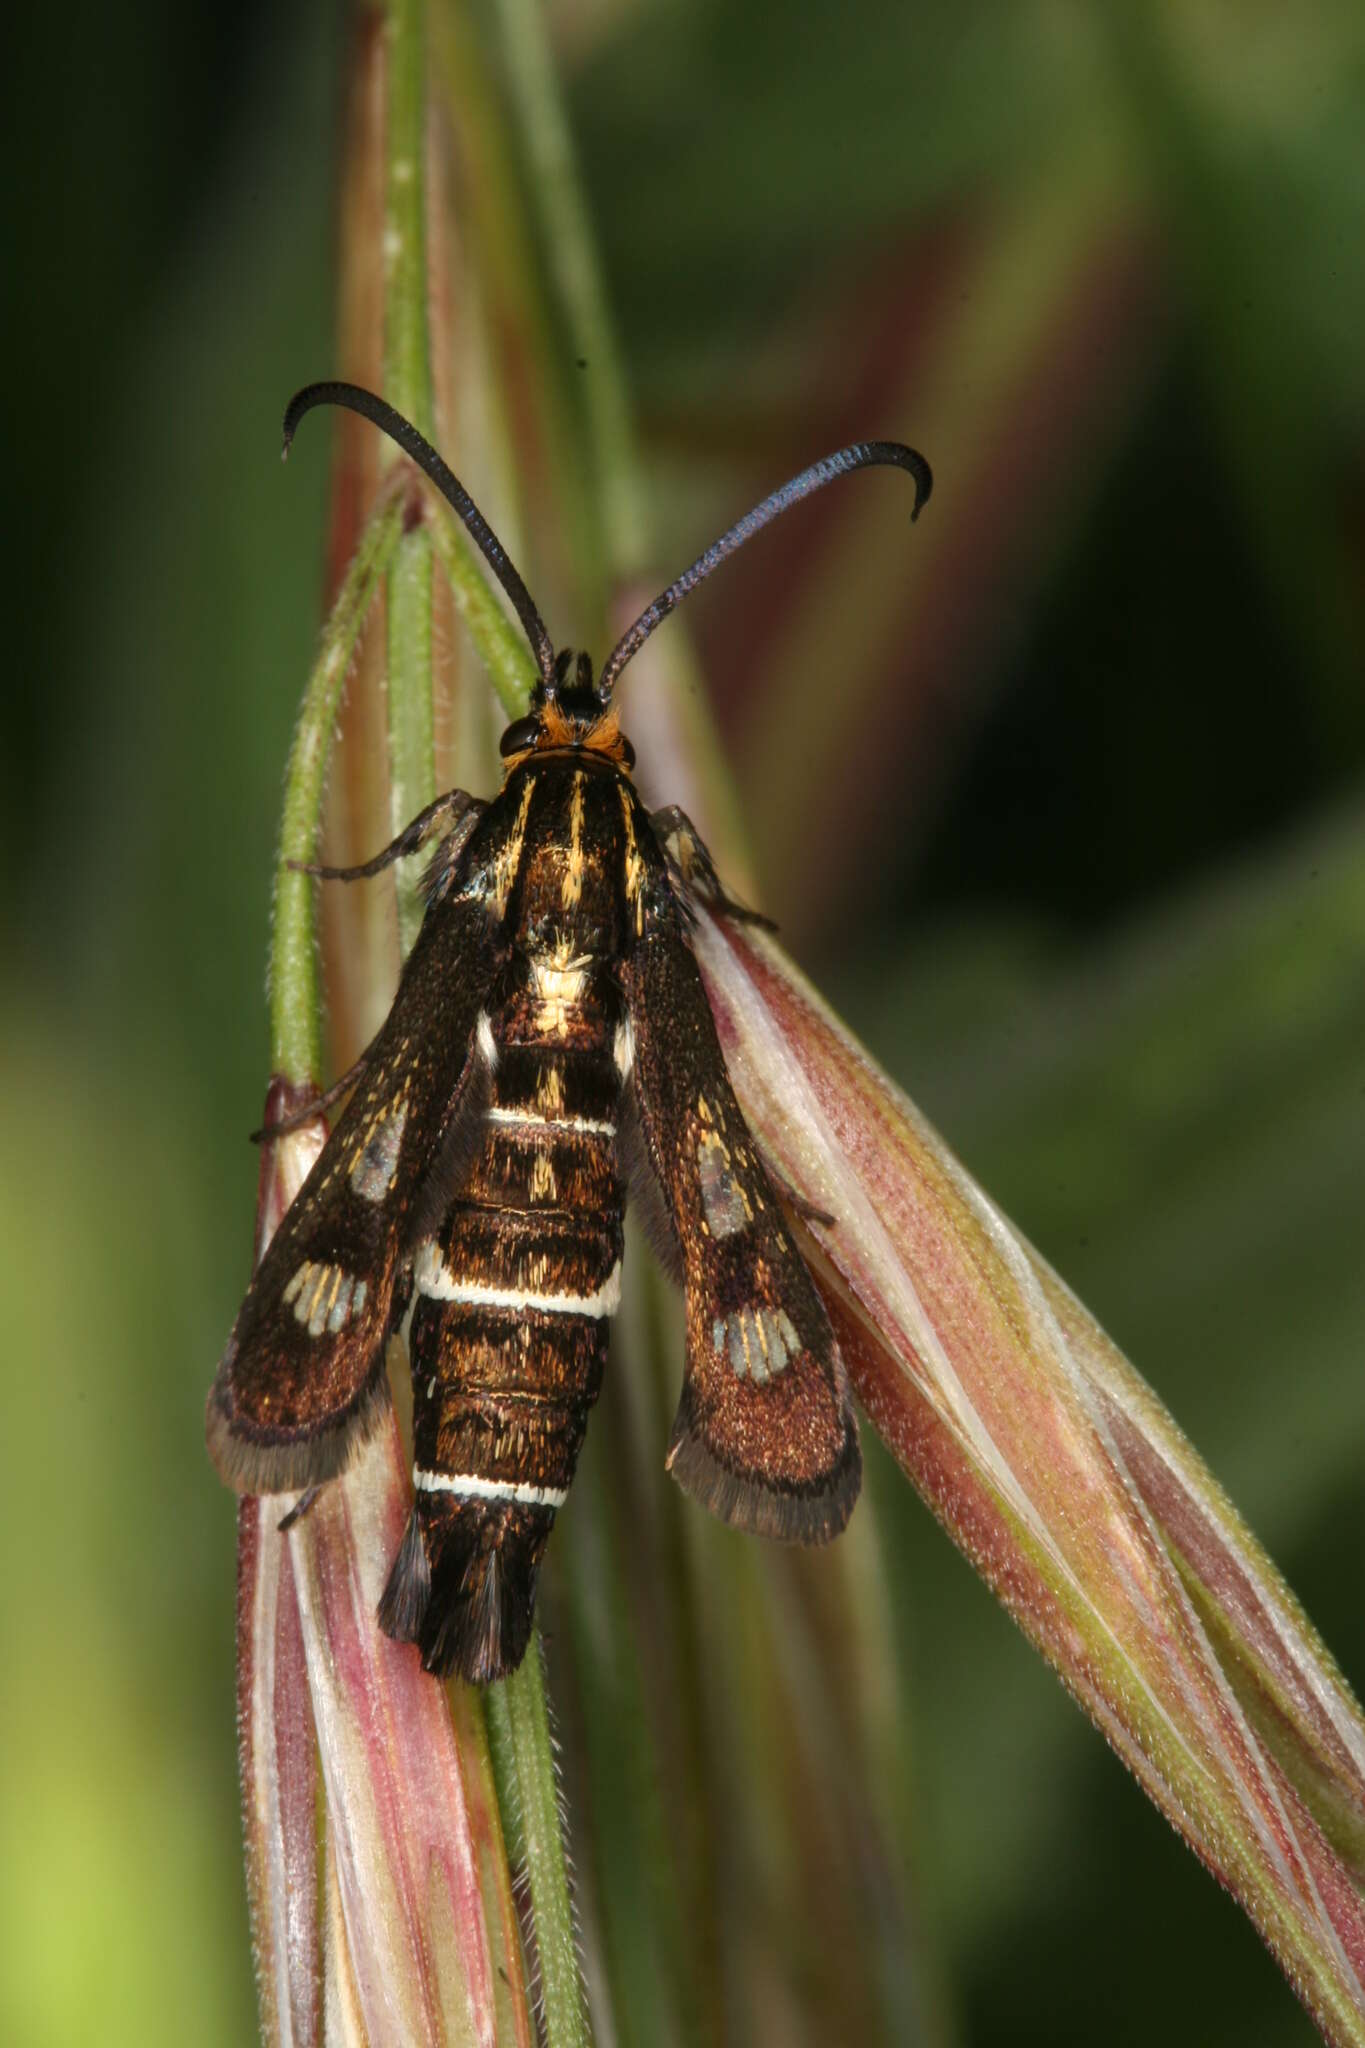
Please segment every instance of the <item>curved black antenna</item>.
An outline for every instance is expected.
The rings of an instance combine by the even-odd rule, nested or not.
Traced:
[[[363,388],[343,381],[319,381],[303,387],[290,399],[283,420],[283,454],[286,458],[301,418],[316,405],[333,404],[353,410],[381,428],[433,481],[460,518],[511,601],[527,635],[539,667],[543,685],[553,695],[554,677],[554,650],[548,631],[521,577],[467,491],[432,445],[401,415],[383,399]]]
[[[785,510],[846,472],[872,466],[896,466],[908,472],[915,482],[915,499],[910,518],[916,519],[932,492],[932,472],[926,459],[914,449],[896,442],[875,441],[854,443],[814,463],[770,495],[736,523],[667,588],[636,619],[609,654],[600,674],[598,692],[604,706],[609,700],[618,676],[655,629],[686,595],[733,552]]]

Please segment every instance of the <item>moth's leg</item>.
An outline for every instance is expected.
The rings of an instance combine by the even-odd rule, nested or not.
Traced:
[[[316,1503],[322,1492],[324,1483],[320,1482],[309,1486],[301,1495],[293,1507],[282,1517],[277,1526],[279,1533],[285,1533],[304,1517]]]
[[[768,917],[735,901],[725,892],[708,849],[684,811],[679,806],[669,806],[651,814],[651,822],[672,869],[688,892],[695,888],[707,902],[736,920],[753,924],[763,929],[776,930],[776,924]]]
[[[793,1185],[764,1146],[749,1132],[766,1173],[779,1197],[806,1223],[817,1223],[829,1228],[837,1227],[837,1218],[808,1200]]]
[[[421,811],[387,847],[367,861],[349,866],[337,866],[291,860],[287,863],[290,869],[324,880],[352,881],[375,876],[400,859],[415,853],[442,824],[453,828],[476,801],[467,793],[457,789],[445,793]]]
[[[357,1060],[320,1095],[301,1108],[276,1122],[265,1125],[249,1133],[249,1142],[256,1143],[271,1141],[300,1128],[317,1116],[324,1113],[353,1088],[361,1076],[369,1059],[372,1047],[367,1047]]]

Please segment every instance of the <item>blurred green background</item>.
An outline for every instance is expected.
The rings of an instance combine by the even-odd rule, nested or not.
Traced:
[[[751,826],[762,897],[826,992],[1133,1356],[1266,1541],[1355,1684],[1365,1689],[1361,1173],[1365,1160],[1365,265],[1365,24],[1357,6],[931,4],[763,9],[602,2],[553,12],[649,467],[661,581],[769,485],[841,438],[898,432],[931,455],[938,490],[912,537],[893,485],[832,493],[696,600],[692,621]],[[291,388],[333,368],[333,180],[345,20],[333,7],[190,12],[28,14],[7,72],[10,480],[0,1247],[8,1321],[1,2033],[18,2043],[243,2041],[256,2027],[238,1849],[232,1691],[233,1514],[201,1451],[202,1398],[247,1271],[266,1038],[262,987],[268,878],[285,748],[318,617],[326,461],[317,450],[280,476],[276,422]],[[1170,1834],[908,1492],[883,1471],[917,1803],[918,1904],[954,2040],[1307,2042],[1313,2032],[1247,1924]]]

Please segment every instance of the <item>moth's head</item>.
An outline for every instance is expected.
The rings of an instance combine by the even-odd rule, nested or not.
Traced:
[[[379,396],[351,384],[329,381],[306,386],[292,397],[284,417],[284,454],[303,415],[319,404],[340,404],[379,425],[437,487],[474,541],[516,612],[534,656],[539,678],[526,715],[513,721],[503,735],[500,750],[510,770],[531,754],[572,751],[598,756],[628,771],[634,764],[634,751],[622,732],[611,701],[621,673],[663,619],[726,558],[779,515],[841,475],[871,466],[893,466],[910,475],[915,492],[911,518],[917,517],[932,488],[932,473],[922,454],[898,442],[854,442],[804,469],[741,518],[645,608],[609,653],[595,682],[590,657],[568,649],[557,652],[524,581],[463,485],[421,433]]]
[[[510,770],[529,754],[578,750],[598,755],[629,771],[635,763],[634,749],[621,729],[614,706],[594,681],[591,658],[586,652],[561,649],[554,658],[550,673],[533,690],[528,713],[510,724],[501,737],[500,751]]]

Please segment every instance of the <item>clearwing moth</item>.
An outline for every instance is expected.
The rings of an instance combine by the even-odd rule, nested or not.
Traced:
[[[329,1099],[351,1090],[321,1154],[262,1257],[238,1314],[207,1404],[208,1449],[224,1480],[253,1495],[313,1488],[340,1474],[387,1405],[386,1342],[410,1309],[415,1503],[378,1612],[387,1634],[417,1644],[426,1670],[486,1684],[516,1669],[528,1646],[539,1563],[571,1480],[605,1364],[608,1321],[619,1302],[624,1204],[629,1190],[685,1295],[685,1378],[665,1462],[681,1486],[729,1524],[768,1536],[821,1543],[844,1528],[860,1488],[861,1454],[846,1373],[824,1308],[735,1097],[689,938],[699,899],[720,916],[749,916],[724,895],[705,847],[681,811],[646,812],[631,782],[634,755],[611,702],[621,670],[682,597],[777,514],[850,469],[892,464],[913,478],[917,515],[933,483],[924,458],[897,442],[854,443],[803,471],[738,522],[638,616],[595,678],[587,654],[556,650],[522,579],[438,452],[379,397],[329,381],[299,391],[284,416],[285,452],[304,413],[323,402],[350,407],[384,429],[445,495],[493,570],[525,629],[540,671],[529,709],[503,733],[504,785],[488,802],[451,790],[362,867],[311,870],[328,880],[368,876],[433,839],[424,918],[383,1029]]]

